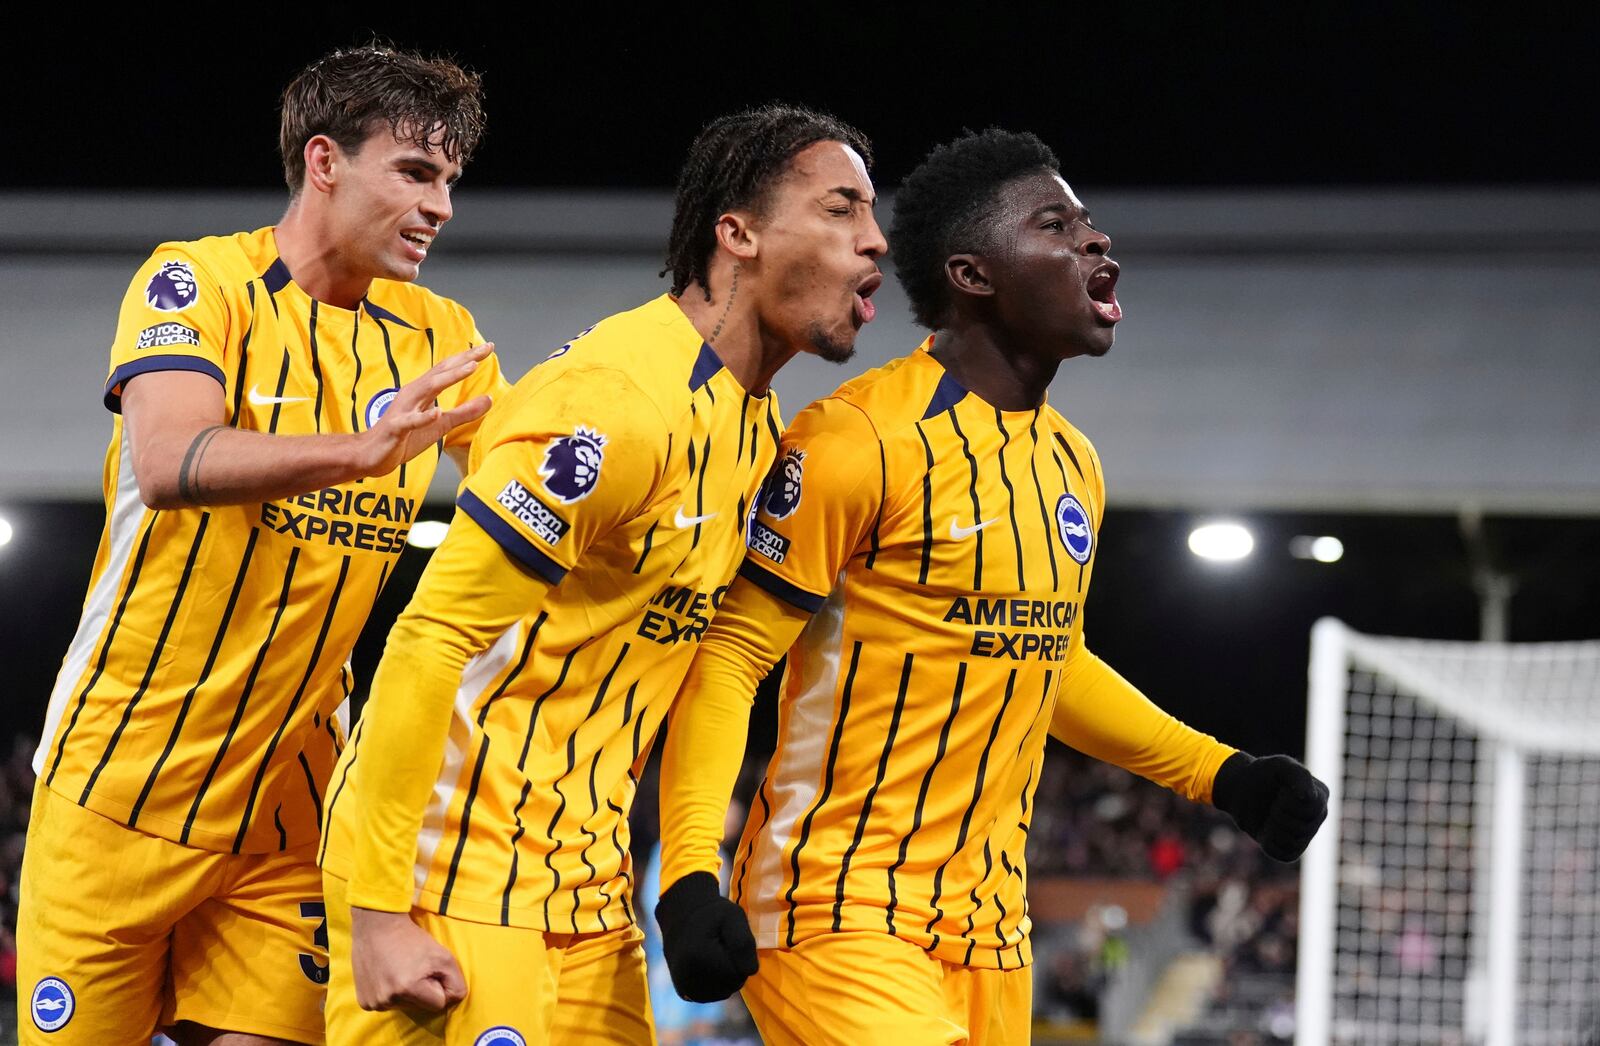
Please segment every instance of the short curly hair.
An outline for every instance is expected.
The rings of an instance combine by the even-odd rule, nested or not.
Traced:
[[[870,170],[873,154],[865,134],[831,115],[800,106],[773,103],[718,118],[706,126],[692,143],[677,184],[674,215],[663,275],[672,273],[671,292],[680,296],[691,283],[700,283],[710,301],[709,266],[716,242],[715,229],[718,217],[729,210],[748,207],[760,211],[766,194],[800,151],[821,141],[838,141],[854,149]]]
[[[348,152],[354,152],[377,127],[386,125],[399,141],[408,140],[420,146],[438,148],[450,161],[468,162],[484,131],[481,77],[445,58],[432,58],[374,43],[359,47],[336,50],[303,69],[285,89],[282,95],[279,148],[290,195],[299,193],[305,176],[304,148],[307,141],[319,134],[328,136]]]
[[[950,143],[937,146],[907,177],[895,195],[894,214],[889,238],[896,274],[911,303],[917,324],[934,331],[947,324],[951,300],[944,273],[945,262],[958,253],[982,253],[994,246],[991,222],[1003,187],[1015,179],[1041,171],[1059,172],[1059,161],[1051,149],[1032,133],[990,128],[978,133],[967,131]]]

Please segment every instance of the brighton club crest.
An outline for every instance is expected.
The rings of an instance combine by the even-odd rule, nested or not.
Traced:
[[[1071,493],[1062,494],[1056,505],[1055,516],[1062,542],[1071,557],[1081,565],[1086,564],[1091,557],[1094,540],[1090,516],[1080,502]]]
[[[782,520],[792,515],[800,504],[802,489],[804,451],[791,449],[784,454],[767,479],[760,503],[761,509],[775,520]]]
[[[511,1027],[502,1025],[490,1028],[479,1035],[474,1041],[473,1046],[526,1046],[526,1040],[517,1030]]]
[[[71,1020],[76,1008],[75,997],[65,981],[56,977],[44,977],[34,987],[30,1000],[30,1010],[33,1021],[38,1029],[45,1032],[53,1032],[63,1027]]]
[[[377,393],[368,402],[365,412],[366,424],[368,429],[373,428],[388,410],[398,395],[399,388],[390,387]]]
[[[197,281],[188,263],[176,260],[163,262],[160,268],[150,279],[145,290],[145,298],[147,305],[154,309],[165,312],[180,312],[190,307],[198,300]]]
[[[606,436],[586,426],[578,426],[572,435],[557,438],[547,448],[539,472],[549,493],[565,504],[571,504],[587,496],[597,483],[603,461],[603,448],[607,442]]]

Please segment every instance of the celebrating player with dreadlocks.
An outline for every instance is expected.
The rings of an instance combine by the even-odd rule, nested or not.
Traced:
[[[479,1042],[652,1041],[644,960],[632,907],[627,819],[644,753],[668,711],[690,658],[744,555],[747,512],[774,458],[782,425],[769,380],[799,352],[844,360],[871,311],[885,241],[874,218],[866,139],[840,121],[802,109],[772,106],[716,120],[695,141],[681,179],[668,259],[673,293],[603,320],[531,371],[485,420],[453,525],[391,635],[361,724],[335,773],[324,862],[333,967],[328,1006],[329,1040],[336,1044]]]

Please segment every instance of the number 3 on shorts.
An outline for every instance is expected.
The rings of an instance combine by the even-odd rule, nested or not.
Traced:
[[[313,943],[326,954],[329,942],[325,905],[322,901],[315,902],[301,902],[299,906],[301,919],[318,919],[318,925],[313,936]],[[319,962],[316,955],[302,951],[298,956],[301,969],[305,976],[315,984],[326,985],[329,979],[329,966]]]

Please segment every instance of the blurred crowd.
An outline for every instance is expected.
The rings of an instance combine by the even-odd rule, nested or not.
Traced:
[[[33,787],[31,760],[34,744],[31,738],[16,736],[4,750],[0,764],[0,1001],[8,1002],[14,997],[16,974],[15,931],[22,857]],[[0,1025],[7,1023],[15,1007],[8,1006],[0,1016]]]
[[[1232,1019],[1263,1027],[1266,1043],[1284,1023],[1285,1006],[1291,1019],[1298,916],[1298,867],[1274,863],[1223,814],[1207,806],[1194,804],[1155,784],[1061,746],[1051,746],[1040,779],[1029,838],[1028,864],[1032,879],[1055,875],[1109,877],[1169,882],[1185,891],[1188,935],[1217,955],[1224,969],[1215,1008],[1229,1011]],[[1097,1019],[1101,995],[1126,958],[1125,915],[1113,906],[1098,906],[1059,940],[1040,975],[1035,1012],[1051,1020]]]

